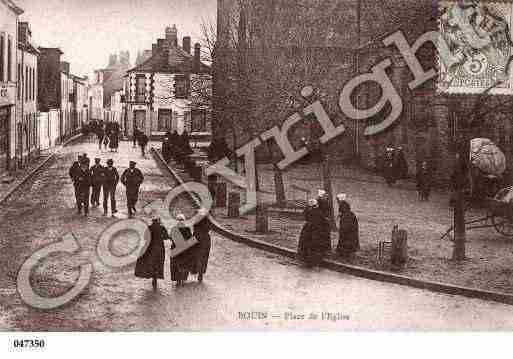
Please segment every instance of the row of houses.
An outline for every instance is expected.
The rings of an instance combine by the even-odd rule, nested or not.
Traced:
[[[130,66],[128,53],[122,51],[119,56],[111,54],[107,68],[95,71],[95,78],[90,88],[91,113],[93,119],[118,122],[125,136],[132,137],[135,129],[143,131],[151,138],[161,138],[167,131],[188,132],[194,138],[207,144],[211,134],[212,110],[212,77],[210,67],[201,61],[201,45],[196,43],[192,49],[191,37],[185,36],[179,46],[177,29],[175,25],[165,29],[164,38],[157,39],[150,50],[139,53],[135,66]]]
[[[6,178],[11,171],[18,169],[40,156],[41,152],[58,144],[77,133],[88,118],[88,79],[73,75],[70,71],[70,64],[60,60],[63,53],[59,48],[38,47],[33,42],[30,24],[19,20],[19,16],[23,14],[23,10],[11,0],[0,0],[0,178]]]

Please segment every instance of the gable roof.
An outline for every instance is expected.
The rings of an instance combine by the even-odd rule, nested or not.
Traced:
[[[141,64],[129,70],[128,72],[149,72],[172,73],[193,73],[194,65],[194,56],[188,53],[181,48],[176,46],[168,48],[161,48],[148,59]],[[210,73],[210,67],[200,62],[200,66],[199,73]]]
[[[24,10],[22,9],[11,0],[1,0],[6,6],[18,16],[24,13]]]

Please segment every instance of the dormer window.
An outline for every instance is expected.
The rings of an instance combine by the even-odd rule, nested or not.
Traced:
[[[190,81],[189,76],[185,75],[175,75],[175,98],[180,99],[185,99],[189,98],[190,92]]]

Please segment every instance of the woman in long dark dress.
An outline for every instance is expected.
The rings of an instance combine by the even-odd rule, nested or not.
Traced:
[[[151,235],[151,240],[144,254],[138,258],[135,269],[135,276],[141,278],[152,279],[152,285],[155,290],[157,287],[157,279],[164,279],[164,268],[165,254],[164,241],[169,239],[168,233],[164,226],[162,226],[159,218],[154,218],[149,228]]]
[[[350,204],[344,200],[346,199],[338,196],[339,208],[339,239],[337,247],[337,253],[344,257],[350,256],[360,249],[359,238],[359,224],[356,215],[351,210]]]
[[[171,280],[177,283],[177,286],[183,285],[188,278],[190,272],[194,271],[195,255],[194,248],[190,248],[171,259],[170,267],[171,271]],[[174,241],[181,235],[185,241],[190,240],[192,237],[191,229],[185,226],[183,222],[185,221],[185,216],[177,215],[178,225],[171,230],[171,237]]]
[[[195,264],[193,269],[192,274],[198,274],[198,282],[203,282],[203,276],[206,272],[211,248],[211,238],[209,233],[211,228],[211,223],[208,217],[208,212],[205,210],[200,210],[199,213],[204,218],[201,221],[194,225],[194,237],[198,240],[198,244],[194,248],[195,260]]]
[[[324,235],[325,229],[329,224],[326,220],[322,211],[319,207],[317,200],[311,200],[308,207],[304,211],[305,220],[306,222],[301,232],[298,247],[298,256],[300,260],[304,261],[307,265],[311,267],[319,265],[327,251]]]
[[[119,146],[119,136],[117,132],[115,131],[111,131],[109,135],[109,149],[110,147],[112,153],[112,151],[116,151],[117,153],[117,149]]]

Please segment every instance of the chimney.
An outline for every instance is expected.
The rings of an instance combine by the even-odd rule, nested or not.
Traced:
[[[108,67],[113,66],[117,64],[117,55],[115,54],[111,54],[109,57],[109,63]]]
[[[147,60],[152,57],[152,51],[148,50],[144,50],[142,54],[142,58],[143,62]]]
[[[70,71],[70,63],[68,62],[62,62],[61,61],[60,66],[61,71],[69,75]]]
[[[191,37],[189,36],[187,36],[183,38],[183,40],[182,47],[184,51],[190,54],[191,54]]]
[[[201,45],[198,43],[197,42],[194,46],[194,68],[195,72],[199,72],[201,67],[200,65],[201,63]]]
[[[175,24],[174,23],[173,27],[167,27],[165,31],[165,36],[167,45],[170,47],[178,47],[178,42],[177,29]]]
[[[130,56],[129,51],[120,51],[119,58],[119,60],[120,64],[128,66],[130,65]]]
[[[157,44],[152,44],[152,54],[155,54],[157,51]]]

